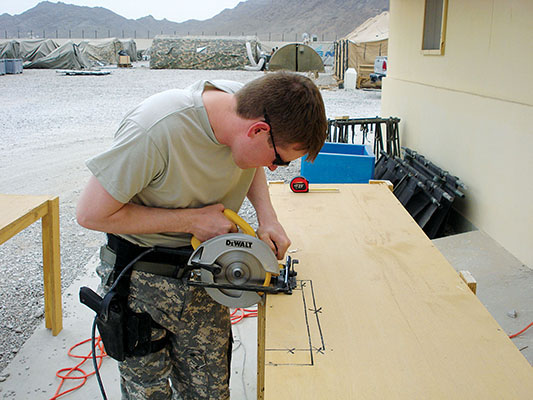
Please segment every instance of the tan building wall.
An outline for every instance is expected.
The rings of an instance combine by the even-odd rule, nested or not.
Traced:
[[[425,0],[391,0],[388,75],[383,83],[382,104],[382,116],[398,116],[402,120],[400,128],[402,144],[419,152],[441,167],[460,177],[468,187],[466,199],[458,202],[458,210],[477,227],[487,233],[528,266],[533,268],[533,26],[533,0],[449,0],[444,55],[423,55],[421,51]]]

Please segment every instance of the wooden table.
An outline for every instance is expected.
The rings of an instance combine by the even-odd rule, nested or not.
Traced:
[[[61,291],[59,225],[59,201],[58,197],[43,196],[11,195],[0,194],[0,245],[36,221],[42,218],[43,271],[44,285],[45,319],[46,328],[51,329],[54,336],[62,330],[62,312]]]
[[[297,267],[299,284],[293,295],[269,295],[266,301],[266,320],[259,319],[258,398],[281,400],[290,399],[533,399],[533,369],[501,328],[392,194],[385,185],[328,185],[340,188],[339,193],[292,193],[286,185],[271,185],[272,200],[281,221],[292,240],[293,257],[301,261]],[[264,335],[266,351],[261,351],[261,342]]]

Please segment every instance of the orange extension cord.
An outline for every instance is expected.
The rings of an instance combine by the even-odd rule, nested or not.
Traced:
[[[57,371],[56,376],[61,379],[61,381],[54,395],[50,400],[58,399],[59,397],[78,389],[84,385],[89,377],[95,374],[94,371],[88,374],[79,367],[88,360],[92,360],[92,351],[86,356],[75,355],[71,353],[75,348],[91,341],[91,339],[87,339],[72,346],[68,351],[68,355],[73,358],[82,359],[77,365],[71,368],[64,368]],[[95,356],[99,360],[98,369],[101,367],[103,360],[107,355],[104,350],[103,344],[99,335],[96,339],[96,348],[100,352]],[[79,385],[68,390],[61,392],[60,391],[66,380],[83,380]],[[74,371],[82,374],[77,376],[70,376]],[[62,375],[65,371],[67,374]]]
[[[523,333],[524,332],[532,326],[533,326],[533,322],[531,323],[526,327],[522,330],[514,334],[510,335],[509,334],[509,338],[511,338],[511,339]]]
[[[250,317],[257,317],[257,309],[252,309],[236,308],[231,314],[231,321],[232,325],[236,324],[245,318]]]
[[[88,374],[79,367],[88,360],[92,360],[92,351],[86,356],[75,355],[71,353],[75,348],[91,341],[91,339],[88,339],[76,344],[69,349],[68,354],[70,357],[82,359],[77,365],[71,368],[64,368],[57,371],[56,376],[61,379],[61,381],[54,395],[50,400],[55,400],[64,395],[82,387],[90,376],[95,374],[94,371]],[[236,308],[231,314],[231,324],[234,325],[241,321],[245,318],[257,316],[257,309],[250,309]],[[95,338],[97,348],[99,352],[96,357],[99,361],[98,366],[99,370],[106,355],[100,335]],[[67,380],[83,380],[79,385],[70,389],[60,392],[63,385]],[[82,375],[74,376],[70,376],[73,372],[77,372]],[[63,375],[64,371],[67,373]]]

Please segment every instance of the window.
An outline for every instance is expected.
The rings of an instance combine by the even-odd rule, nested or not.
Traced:
[[[446,20],[448,0],[425,0],[424,26],[422,48],[422,54],[439,55],[443,55],[444,51],[446,24]]]

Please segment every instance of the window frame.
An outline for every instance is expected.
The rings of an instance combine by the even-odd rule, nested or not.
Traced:
[[[447,20],[448,0],[442,0],[442,14],[441,23],[439,49],[424,49],[424,43],[426,36],[426,25],[428,22],[428,1],[432,0],[425,0],[424,15],[424,20],[422,34],[421,53],[424,55],[445,55],[446,28],[447,24]]]

